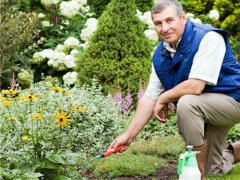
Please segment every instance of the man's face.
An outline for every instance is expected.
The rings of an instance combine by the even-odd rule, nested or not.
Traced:
[[[153,21],[154,22],[156,31],[161,39],[171,44],[173,48],[176,48],[176,44],[178,40],[182,37],[184,30],[186,22],[186,16],[184,12],[180,17],[177,13],[174,7],[168,6],[170,7],[166,7],[162,12],[155,14],[152,15]]]

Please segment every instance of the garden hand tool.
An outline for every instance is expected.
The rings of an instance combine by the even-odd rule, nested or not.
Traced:
[[[108,156],[114,153],[115,154],[119,152],[124,149],[125,146],[122,145],[118,147],[114,150],[116,151],[106,151],[99,155],[98,155],[94,158],[89,161],[88,161],[76,169],[79,171],[80,170],[87,165],[93,161],[97,159],[103,158]]]

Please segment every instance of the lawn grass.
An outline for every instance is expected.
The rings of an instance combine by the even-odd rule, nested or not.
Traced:
[[[178,136],[170,136],[166,137],[155,137],[150,140],[144,140],[142,139],[132,143],[128,150],[123,153],[115,155],[110,156],[102,159],[97,160],[85,167],[82,171],[83,174],[87,172],[91,176],[95,179],[112,179],[118,177],[141,177],[154,176],[159,168],[167,166],[167,162],[172,161],[177,163],[179,155],[184,151],[184,143],[182,139]],[[240,162],[230,174],[222,176],[208,177],[207,176],[207,180],[240,180]]]
[[[236,164],[234,169],[231,173],[227,175],[221,176],[207,177],[207,180],[240,180],[240,163]]]

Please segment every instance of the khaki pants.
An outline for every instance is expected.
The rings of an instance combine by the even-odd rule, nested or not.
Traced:
[[[234,159],[232,153],[226,150],[224,150],[226,146],[226,141],[229,129],[236,124],[240,122],[240,103],[236,101],[232,98],[223,94],[215,93],[204,93],[198,96],[196,95],[186,95],[180,98],[177,105],[177,117],[179,133],[183,138],[187,146],[188,145],[199,146],[204,144],[204,139],[207,139],[207,153],[206,172],[211,175],[218,174],[225,174],[229,172],[233,169],[233,165]]]

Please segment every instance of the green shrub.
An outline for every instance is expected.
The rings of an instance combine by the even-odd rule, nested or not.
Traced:
[[[106,10],[99,19],[98,27],[94,34],[88,47],[80,57],[77,63],[77,70],[79,74],[79,78],[80,82],[89,84],[92,78],[97,79],[102,86],[105,93],[114,92],[112,91],[121,89],[126,92],[128,90],[134,95],[138,90],[140,78],[143,82],[147,81],[150,73],[151,65],[150,54],[152,50],[150,43],[143,33],[144,26],[136,16],[136,7],[133,1],[123,0],[124,1],[117,0],[113,0],[108,6]]]
[[[97,17],[101,16],[101,14],[105,11],[106,7],[111,1],[112,0],[88,0],[88,4],[89,4],[92,10],[93,10]],[[153,5],[153,0],[135,0],[135,1],[137,8],[138,9],[142,12],[149,11],[150,11],[150,10]]]
[[[20,66],[25,66],[19,54],[20,51],[30,43],[31,43],[38,33],[35,25],[37,20],[37,15],[34,13],[30,13],[20,12],[18,9],[18,1],[15,0],[11,1],[4,0],[0,2],[1,11],[0,20],[0,33],[1,31],[0,38],[1,41],[0,46],[0,89],[4,87],[5,89],[9,83],[14,72],[20,72]]]

